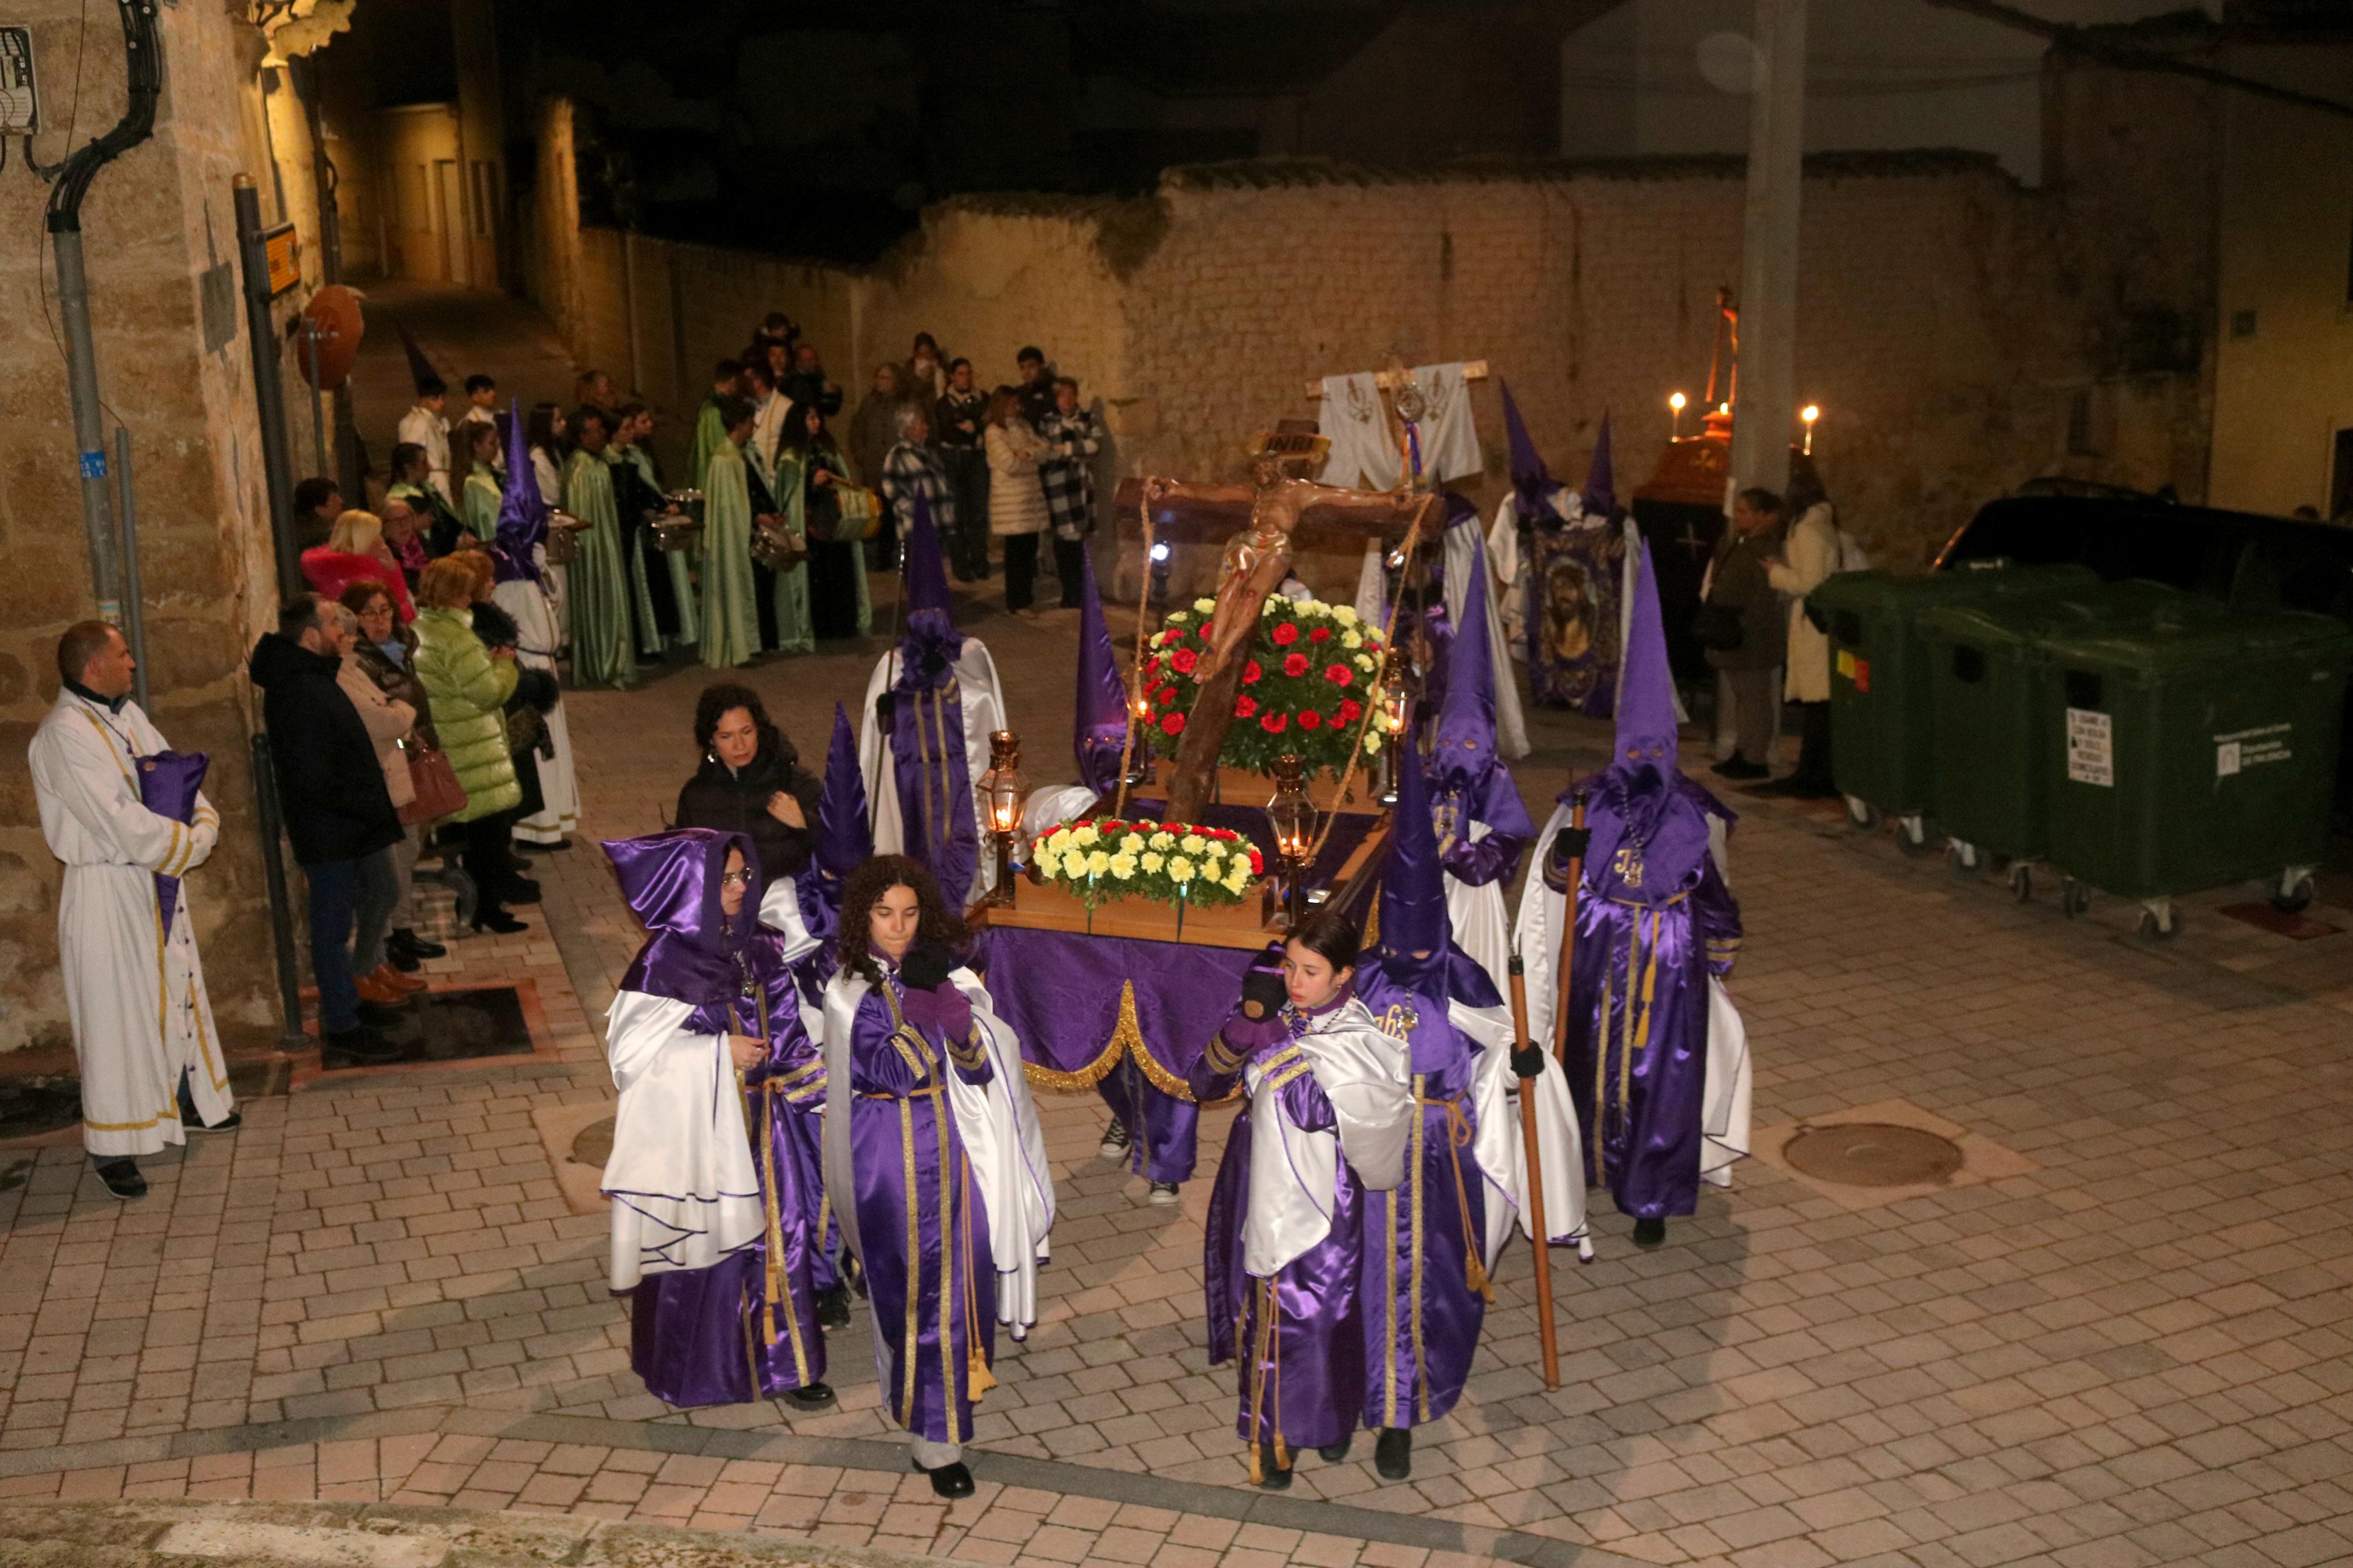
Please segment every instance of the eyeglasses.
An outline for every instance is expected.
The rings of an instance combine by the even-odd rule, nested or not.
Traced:
[[[723,871],[719,880],[722,886],[735,886],[748,888],[754,882],[754,873],[747,868],[740,871]]]

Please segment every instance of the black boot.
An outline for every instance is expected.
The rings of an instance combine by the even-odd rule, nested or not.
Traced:
[[[846,1329],[850,1323],[850,1310],[847,1286],[839,1286],[816,1295],[814,1305],[818,1322],[823,1328],[830,1330]]]
[[[787,1392],[784,1395],[786,1402],[795,1409],[804,1411],[818,1411],[832,1407],[836,1402],[836,1393],[821,1380]]]
[[[1261,1445],[1259,1457],[1261,1478],[1256,1484],[1263,1490],[1287,1490],[1293,1483],[1293,1472],[1289,1467],[1276,1468],[1276,1450],[1273,1445]]]
[[[1377,1474],[1386,1479],[1396,1480],[1409,1478],[1411,1467],[1411,1428],[1383,1428],[1377,1441],[1375,1455],[1375,1467]]]
[[[1637,1219],[1631,1237],[1637,1246],[1647,1248],[1656,1247],[1663,1244],[1666,1234],[1666,1220],[1662,1217],[1641,1217]]]
[[[1321,1458],[1329,1463],[1345,1462],[1349,1453],[1353,1440],[1353,1433],[1334,1444],[1320,1446],[1317,1451]]]

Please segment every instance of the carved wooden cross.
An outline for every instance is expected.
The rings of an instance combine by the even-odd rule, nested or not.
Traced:
[[[1439,498],[1430,493],[1357,490],[1318,484],[1285,474],[1281,458],[1264,454],[1253,461],[1250,485],[1210,485],[1156,479],[1123,483],[1120,505],[1148,507],[1155,538],[1227,539],[1226,571],[1217,595],[1209,646],[1195,674],[1199,691],[1184,730],[1172,778],[1167,821],[1194,822],[1211,795],[1223,741],[1230,725],[1242,669],[1266,599],[1284,580],[1298,545],[1350,543],[1372,538],[1387,543],[1434,527]]]

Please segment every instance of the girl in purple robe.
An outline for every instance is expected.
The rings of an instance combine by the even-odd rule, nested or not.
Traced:
[[[603,1187],[612,1204],[611,1289],[632,1298],[632,1364],[651,1392],[670,1405],[689,1407],[782,1396],[797,1410],[832,1405],[811,1287],[816,1253],[799,1128],[823,1093],[823,1064],[802,1022],[781,936],[758,925],[746,896],[760,876],[752,842],[743,835],[690,828],[604,844],[630,909],[649,934],[617,990],[608,1020],[608,1057],[620,1096]]]
[[[1303,921],[1280,953],[1282,1002],[1273,1003],[1271,952],[1246,981],[1243,1000],[1191,1072],[1196,1100],[1224,1097],[1240,1079],[1250,1096],[1231,1131],[1212,1194],[1205,1247],[1211,1362],[1242,1361],[1237,1432],[1250,1445],[1252,1483],[1274,1490],[1290,1486],[1293,1449],[1314,1446],[1329,1461],[1343,1458],[1366,1398],[1363,1223],[1367,1194],[1397,1188],[1413,1114],[1403,1049],[1382,1031],[1352,988],[1360,938],[1352,923],[1334,911],[1320,911]]]
[[[960,1455],[972,1431],[972,1405],[992,1385],[997,1279],[988,1225],[959,1116],[955,1080],[976,1088],[992,1082],[995,1065],[947,946],[964,934],[928,872],[905,856],[879,856],[851,874],[844,892],[839,937],[840,967],[826,989],[824,1016],[828,1098],[824,1163],[842,1235],[865,1272],[886,1409],[912,1436],[913,1468],[930,1475],[934,1493],[948,1499],[971,1495],[974,1482]]]

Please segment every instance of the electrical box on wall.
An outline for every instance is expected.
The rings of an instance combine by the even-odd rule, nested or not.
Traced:
[[[32,34],[29,26],[0,24],[0,135],[31,134],[39,132],[38,101],[34,63]]]

